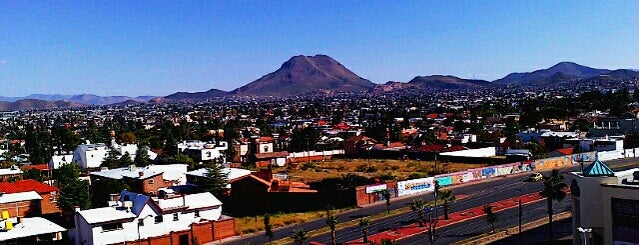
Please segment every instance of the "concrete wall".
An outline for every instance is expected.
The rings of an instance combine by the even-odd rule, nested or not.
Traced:
[[[518,162],[473,169],[451,173],[438,175],[428,178],[434,178],[442,186],[455,185],[494,177],[520,173],[525,172],[549,170],[579,164],[583,161],[585,165],[595,160],[596,156],[596,152],[586,152],[566,156],[547,158],[529,161]],[[424,179],[403,181],[397,182],[397,196],[407,196],[420,194],[426,192],[432,192],[433,188],[424,184]],[[624,153],[616,152],[598,152],[597,154],[600,160],[604,161],[624,158]],[[371,203],[366,200],[378,201],[382,200],[372,199],[361,193],[366,186],[356,187],[356,194],[357,205]],[[419,182],[422,181],[423,191],[419,191],[411,190],[405,191],[406,185],[415,181]],[[488,147],[481,151],[486,151],[490,148],[494,149],[494,147]],[[639,154],[639,147],[635,151]],[[627,149],[625,155],[629,154]]]

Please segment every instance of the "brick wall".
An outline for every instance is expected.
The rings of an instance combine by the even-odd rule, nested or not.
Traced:
[[[32,200],[28,201],[23,201],[10,203],[6,203],[0,204],[0,211],[8,211],[11,218],[12,217],[20,216],[23,217],[31,217],[39,215],[41,212],[41,206],[39,200]]]
[[[212,222],[208,222],[206,223],[192,224],[191,228],[192,230],[192,236],[196,237],[200,244],[207,243],[213,241],[213,226]]]
[[[60,213],[61,211],[58,205],[58,200],[59,196],[55,192],[53,196],[54,198],[52,201],[52,196],[49,192],[48,194],[41,194],[42,198],[41,204],[42,214]]]
[[[157,196],[158,189],[164,187],[164,183],[163,176],[164,175],[160,174],[159,175],[146,179],[142,182],[142,191],[145,193],[149,193],[153,192],[155,196],[156,194]]]
[[[229,218],[231,219],[219,220],[214,222],[213,224],[214,228],[213,227],[214,233],[214,240],[218,240],[233,236],[235,235],[235,219],[233,218]]]

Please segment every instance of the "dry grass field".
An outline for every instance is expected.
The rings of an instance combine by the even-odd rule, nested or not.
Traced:
[[[350,173],[356,173],[368,177],[376,177],[382,175],[393,175],[395,179],[402,180],[407,179],[411,174],[418,175],[430,176],[435,174],[460,171],[468,169],[488,166],[488,164],[447,163],[438,162],[435,168],[435,161],[400,160],[386,159],[334,159],[330,161],[322,162],[301,163],[295,168],[287,169],[283,168],[274,170],[280,173],[286,173],[294,181],[298,181],[307,183],[319,181],[326,178],[341,177],[345,174]]]

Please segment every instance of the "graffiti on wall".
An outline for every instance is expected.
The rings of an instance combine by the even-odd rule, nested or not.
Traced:
[[[397,182],[397,193],[399,197],[403,196],[412,195],[425,192],[434,191],[434,187],[433,182],[434,178],[432,176],[427,178],[415,179]]]

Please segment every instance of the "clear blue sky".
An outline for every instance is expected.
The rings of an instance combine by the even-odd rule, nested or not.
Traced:
[[[374,82],[407,81],[415,76],[438,74],[492,80],[503,77],[509,73],[543,69],[562,61],[572,61],[595,68],[639,68],[639,1],[412,1],[307,1],[303,0],[277,1],[0,1],[0,96],[23,96],[34,93],[121,95],[166,95],[179,91],[204,91],[212,88],[232,90],[275,70],[291,56],[323,54],[331,56],[359,75]]]

